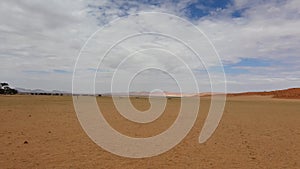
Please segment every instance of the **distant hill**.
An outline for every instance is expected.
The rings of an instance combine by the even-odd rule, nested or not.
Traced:
[[[25,93],[23,94],[30,93],[60,93],[64,94],[68,92],[66,92],[57,90],[48,91],[40,89],[32,89],[20,88],[16,88],[14,89],[18,90],[19,93]]]
[[[227,93],[228,98],[229,97],[238,96],[252,96],[256,95],[261,96],[271,96],[274,98],[279,98],[296,99],[300,99],[300,88],[288,88],[290,89],[276,90],[272,91],[252,92],[231,93]],[[135,96],[139,97],[140,96],[146,97],[150,96],[150,95],[154,97],[156,96],[161,97],[159,96],[174,97],[183,97],[198,96],[205,97],[203,96],[220,95],[224,95],[224,93],[217,93],[205,92],[196,94],[184,93],[168,92],[164,91],[163,93],[159,92],[148,92],[145,91],[141,92],[129,92],[129,96]],[[71,95],[73,94],[63,91],[55,90],[49,91],[38,89],[37,89],[36,89],[15,88],[19,93],[28,94],[33,94],[31,93],[38,94],[46,94],[44,93],[51,94],[58,94]],[[102,93],[98,95],[107,96],[127,96],[127,93]]]
[[[150,96],[157,97],[155,96],[159,97],[163,96],[170,97],[184,97],[195,96],[195,94],[182,93],[181,95],[181,93],[171,92],[148,92],[145,91],[141,92],[129,92],[129,94],[125,93],[105,93],[101,95],[106,96],[128,96],[126,95],[133,96],[146,96],[144,97]]]

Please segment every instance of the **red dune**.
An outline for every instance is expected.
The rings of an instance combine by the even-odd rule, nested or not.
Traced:
[[[226,95],[228,96],[249,96],[253,95],[266,96],[272,96],[274,98],[279,98],[296,99],[300,99],[300,88],[292,88],[288,89],[278,90],[272,91],[256,92],[252,92],[234,93],[230,93]]]

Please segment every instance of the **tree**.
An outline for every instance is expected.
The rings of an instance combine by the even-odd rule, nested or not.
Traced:
[[[9,84],[4,82],[5,83],[0,83],[0,94],[11,95],[17,94],[19,92],[15,89],[13,89],[9,87]]]

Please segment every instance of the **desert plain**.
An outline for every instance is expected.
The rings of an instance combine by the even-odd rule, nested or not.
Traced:
[[[94,143],[87,135],[81,127],[75,112],[71,96],[47,96],[16,95],[12,96],[0,96],[0,168],[75,168],[123,168],[127,169],[138,168],[214,168],[218,169],[222,168],[265,169],[295,169],[300,168],[300,99],[273,98],[269,96],[248,95],[228,96],[223,116],[217,129],[210,139],[202,144],[198,144],[198,138],[210,105],[210,96],[202,97],[198,117],[194,126],[187,136],[174,148],[160,155],[148,158],[135,159],[121,157],[106,151]],[[161,117],[151,123],[140,124],[127,120],[117,112],[110,97],[97,97],[98,104],[109,124],[121,133],[134,137],[147,137],[156,135],[167,129],[174,121],[178,114],[180,98],[174,98],[168,99],[167,107]],[[149,108],[148,98],[135,97],[130,100],[137,109],[142,110]]]

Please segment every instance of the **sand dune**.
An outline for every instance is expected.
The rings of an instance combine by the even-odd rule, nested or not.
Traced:
[[[253,92],[235,93],[230,93],[226,95],[229,96],[249,96],[253,95],[266,96],[271,96],[275,98],[280,98],[295,99],[299,99],[300,97],[300,88],[291,88],[289,89],[279,90],[271,91],[257,92]]]

